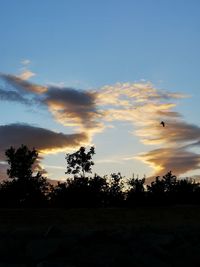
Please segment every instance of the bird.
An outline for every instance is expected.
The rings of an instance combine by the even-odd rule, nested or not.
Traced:
[[[165,122],[163,121],[162,120],[160,124],[164,127],[165,127]]]

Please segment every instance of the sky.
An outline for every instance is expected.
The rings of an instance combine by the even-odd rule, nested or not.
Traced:
[[[200,172],[200,123],[199,119],[200,87],[199,69],[200,53],[200,2],[195,0],[67,0],[0,0],[0,176],[5,177],[7,165],[4,151],[11,146],[18,147],[23,143],[38,150],[40,154],[38,168],[44,171],[45,175],[51,179],[63,180],[67,178],[65,174],[66,168],[65,154],[78,150],[80,146],[95,146],[96,154],[94,158],[95,165],[93,171],[101,175],[119,172],[124,176],[153,177],[164,174],[171,170],[178,176],[198,176]],[[165,128],[159,123],[165,121]]]

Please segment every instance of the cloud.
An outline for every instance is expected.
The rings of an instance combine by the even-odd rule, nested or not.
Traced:
[[[108,85],[103,87],[99,90],[98,91],[98,102],[102,105],[107,105],[122,106],[122,107],[126,106],[133,107],[133,106],[137,107],[141,102],[142,106],[144,102],[145,105],[145,102],[150,101],[150,102],[155,101],[163,100],[165,101],[173,99],[178,99],[187,97],[186,95],[175,92],[169,92],[165,90],[160,90],[156,88],[155,88],[151,82],[141,82],[139,83],[117,83],[113,85]]]
[[[34,147],[43,154],[55,153],[60,151],[64,151],[69,148],[78,147],[88,141],[87,136],[83,133],[72,134],[66,135],[68,134],[59,133],[46,129],[25,124],[12,124],[8,125],[0,125],[0,160],[4,160],[5,158],[4,154],[5,150],[12,146],[17,148],[23,144],[27,145],[30,149]]]
[[[20,77],[13,75],[0,73],[0,78],[7,82],[8,84],[12,86],[16,89],[20,91],[20,92],[25,94],[28,93],[41,94],[47,91],[47,87],[45,86],[38,85],[27,81],[23,79]]]
[[[30,63],[32,62],[28,59],[25,59],[21,61],[21,63],[23,66],[23,68],[21,68],[22,72],[21,74],[17,76],[19,78],[23,80],[27,80],[36,75],[35,73],[29,70],[28,69],[28,65],[32,64]]]
[[[178,147],[179,146],[184,146],[185,143],[192,143],[199,140],[200,138],[200,129],[197,125],[186,123],[185,121],[178,119],[174,120],[169,118],[168,119],[164,118],[165,124],[165,128],[161,127],[159,123],[155,124],[152,123],[146,126],[143,126],[143,128],[137,131],[138,136],[140,136],[143,143],[148,144],[158,144],[174,146]],[[159,120],[162,120],[161,116]]]
[[[24,80],[26,75],[24,72],[24,77],[20,77],[12,75],[6,74],[1,74],[0,77],[10,85],[17,91],[18,95],[22,97],[27,99],[26,95],[30,93],[33,99],[33,104],[41,104],[49,109],[49,110],[54,116],[55,120],[66,126],[72,127],[76,127],[80,131],[87,131],[88,136],[92,136],[94,133],[102,131],[104,127],[102,122],[100,122],[102,115],[98,109],[96,103],[96,94],[95,92],[79,90],[71,88],[56,86],[43,86],[32,83]],[[19,98],[19,102],[23,103],[22,102]]]
[[[155,170],[157,172],[153,175],[158,176],[166,174],[170,170],[177,175],[179,175],[187,172],[191,170],[195,170],[200,168],[200,155],[196,153],[189,151],[186,150],[182,148],[168,148],[164,147],[166,148],[161,148],[149,151],[149,152],[142,154],[139,156],[137,158],[142,160],[152,166]]]
[[[24,70],[18,77],[23,80],[27,80],[36,75],[35,73],[29,70]]]
[[[0,101],[9,101],[16,102],[24,104],[30,104],[30,101],[18,93],[19,92],[13,91],[7,91],[0,89]]]
[[[28,59],[23,59],[21,62],[21,64],[26,65],[28,65],[32,62]]]
[[[66,167],[55,165],[51,165],[45,164],[46,169],[47,168],[51,168],[50,169],[52,168],[53,169],[66,170]]]
[[[92,92],[82,91],[71,88],[50,87],[44,96],[43,102],[48,106],[50,112],[54,115],[55,119],[61,123],[66,126],[70,126],[77,127],[81,130],[86,130],[88,134],[92,132],[97,132],[102,129],[102,125],[99,120],[101,117],[101,115],[97,108],[95,101],[96,99],[96,94]]]

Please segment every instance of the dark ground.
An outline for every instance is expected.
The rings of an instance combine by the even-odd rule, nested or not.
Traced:
[[[174,207],[141,207],[129,209],[112,208],[106,209],[75,209],[71,210],[53,209],[38,209],[26,210],[0,209],[0,267],[25,266],[36,267],[75,267],[83,266],[94,267],[131,266],[141,267],[152,266],[156,267],[179,266],[200,266],[200,206],[178,206]]]

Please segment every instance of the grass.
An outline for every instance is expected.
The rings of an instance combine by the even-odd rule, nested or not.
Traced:
[[[9,263],[22,263],[26,266],[36,267],[38,263],[45,261],[50,263],[45,266],[52,266],[56,261],[57,266],[85,266],[92,267],[137,266],[141,267],[152,266],[156,267],[179,266],[199,266],[200,258],[200,233],[199,229],[200,223],[200,206],[176,206],[172,207],[137,207],[131,209],[121,208],[91,209],[0,209],[0,266],[2,261]],[[10,254],[8,251],[12,251],[12,258]]]
[[[104,227],[120,225],[128,226],[132,225],[137,227],[142,225],[147,226],[174,228],[184,225],[190,226],[192,227],[200,225],[200,206],[176,206],[172,207],[136,207],[131,209],[123,208],[109,208],[105,209],[101,208],[93,209],[95,208],[87,209],[0,209],[0,226],[6,225],[22,226],[46,225],[53,224],[70,226],[71,225],[77,226],[81,225],[98,226]]]

